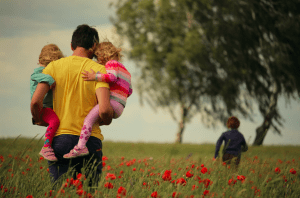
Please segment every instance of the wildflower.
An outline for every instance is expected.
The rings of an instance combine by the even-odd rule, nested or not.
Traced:
[[[205,190],[203,193],[204,197],[205,196],[209,193],[209,190]]]
[[[118,192],[118,195],[121,195],[126,196],[126,189],[124,187],[120,186],[117,192]]]
[[[293,168],[291,169],[290,170],[291,175],[292,174],[296,174],[296,170]]]
[[[116,179],[116,176],[114,174],[108,173],[107,174],[105,178],[107,181],[108,179],[112,180]]]
[[[104,187],[110,189],[112,189],[113,188],[113,184],[109,182],[105,183]]]
[[[226,164],[226,162],[223,162],[222,165],[225,166]]]
[[[106,163],[104,162],[102,162],[102,167],[105,167]]]
[[[133,168],[133,171],[136,171],[136,168]]]
[[[109,159],[105,156],[103,156],[102,159],[102,161],[105,161]]]
[[[195,166],[194,163],[191,167],[192,168],[196,167]]]
[[[166,170],[162,176],[162,179],[165,181],[170,181],[172,179],[171,176],[172,170]]]
[[[28,196],[25,197],[27,198],[33,198],[33,196],[32,195],[28,195]]]
[[[276,167],[275,169],[275,173],[280,173],[281,171],[279,167]]]
[[[158,195],[157,191],[154,191],[151,195],[151,197],[157,198],[158,196]]]
[[[204,164],[201,164],[201,167],[204,167]]]
[[[191,190],[193,191],[194,190],[197,188],[200,188],[198,187],[199,186],[193,185]]]
[[[42,165],[40,168],[41,169],[43,169]]]
[[[175,198],[175,197],[177,193],[178,192],[173,192],[172,195],[173,198]]]
[[[239,175],[238,174],[237,179],[243,182],[245,180],[245,176],[241,175]]]
[[[79,189],[81,190],[77,190],[76,193],[77,194],[80,196],[83,195],[87,194],[86,193],[83,189]]]
[[[184,186],[186,185],[186,180],[184,178],[181,178],[177,179],[177,180],[176,184],[180,184]]]
[[[201,170],[201,171],[204,175],[207,171],[207,168],[205,167],[204,166]]]
[[[202,181],[204,184],[206,189],[208,187],[210,183],[211,184],[212,184],[211,180],[207,179],[205,179]]]
[[[234,185],[237,181],[238,180],[229,179],[228,181],[228,185]]]
[[[191,170],[190,170],[186,173],[186,177],[190,178],[193,177],[193,174],[190,173]]]

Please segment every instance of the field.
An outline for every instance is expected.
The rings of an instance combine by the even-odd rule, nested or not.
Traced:
[[[53,189],[53,185],[50,180],[46,161],[38,155],[44,141],[38,139],[31,139],[17,138],[15,139],[0,139],[0,197],[10,198],[68,197],[131,197],[137,198],[150,197],[192,197],[270,197],[274,198],[291,197],[300,197],[300,179],[299,174],[300,146],[275,146],[249,147],[248,151],[242,155],[241,162],[237,171],[229,165],[224,165],[220,160],[212,161],[216,145],[205,144],[201,145],[177,144],[123,143],[103,142],[103,160],[105,164],[100,182],[98,187],[89,188],[83,174],[74,181],[66,177],[61,179],[58,188]]]

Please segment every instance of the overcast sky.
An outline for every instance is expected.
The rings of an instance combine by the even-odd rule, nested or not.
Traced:
[[[107,38],[117,45],[120,43],[111,23],[108,18],[114,15],[114,10],[108,7],[109,2],[105,0],[91,0],[87,1],[71,0],[60,1],[56,0],[47,1],[28,0],[26,1],[0,1],[0,66],[1,70],[0,87],[0,137],[15,137],[19,135],[33,137],[37,134],[42,135],[45,131],[46,127],[33,126],[31,122],[30,103],[30,75],[37,66],[39,53],[44,45],[51,43],[57,44],[66,56],[70,56],[72,52],[70,46],[72,33],[78,25],[85,23],[96,27],[101,38]],[[148,105],[140,106],[138,93],[133,90],[133,94],[128,100],[127,105],[121,117],[113,121],[111,125],[102,128],[104,136],[106,141],[149,142],[170,143],[174,142],[177,129],[177,125],[168,113],[161,110],[155,113]],[[264,141],[264,145],[299,145],[300,132],[300,104],[299,99],[292,101],[290,105],[285,106],[285,100],[281,97],[279,101],[279,110],[285,121],[282,130],[282,137],[269,131]],[[187,126],[183,136],[183,143],[215,143],[221,134],[227,129],[221,125],[215,129],[207,129],[201,123],[199,114]],[[240,131],[244,134],[246,140],[252,143],[255,136],[255,129],[264,121],[256,108],[253,122],[241,119]],[[134,90],[136,68],[134,62],[125,59],[123,63],[133,75],[132,80]]]

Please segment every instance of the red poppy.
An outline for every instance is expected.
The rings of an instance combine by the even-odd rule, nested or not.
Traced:
[[[203,193],[204,197],[205,196],[209,193],[209,190],[205,190]]]
[[[116,179],[116,176],[114,174],[108,173],[107,174],[105,178],[107,181],[108,179],[112,180]]]
[[[164,174],[163,173],[162,178],[164,181],[168,181],[172,180],[171,174],[172,172],[172,170],[166,170]]]
[[[201,164],[201,167],[204,167],[204,164]]]
[[[275,173],[280,173],[281,171],[279,167],[276,167],[275,169]]]
[[[103,156],[102,159],[102,161],[105,161],[109,159],[105,156]]]
[[[193,185],[191,190],[193,191],[194,190],[197,188],[200,188],[198,187],[199,186]]]
[[[193,174],[190,173],[191,170],[190,170],[186,173],[186,177],[190,178],[193,177]]]
[[[238,175],[237,178],[239,180],[243,183],[245,180],[245,176],[241,175]]]
[[[177,179],[177,180],[176,184],[180,184],[184,186],[186,185],[186,180],[184,178],[181,178]]]
[[[124,187],[120,186],[117,192],[118,192],[118,195],[121,195],[126,196],[126,189]]]
[[[202,182],[204,183],[206,189],[208,187],[210,183],[211,185],[212,183],[212,181],[208,179],[204,179]]]
[[[201,171],[204,175],[207,171],[207,168],[205,167],[204,166],[201,170]]]
[[[238,180],[229,179],[228,184],[229,185],[234,185],[237,181]]]
[[[292,174],[296,174],[296,170],[293,168],[291,169],[290,170],[291,175]]]
[[[110,189],[112,189],[113,188],[113,184],[109,182],[105,183],[104,187]]]
[[[151,195],[151,197],[157,198],[158,196],[158,195],[157,191],[154,191]]]
[[[136,168],[131,169],[134,171],[136,171]]]
[[[28,195],[28,196],[25,197],[27,198],[33,198],[33,196],[32,195]]]
[[[177,193],[178,192],[173,192],[172,195],[173,198],[175,198],[175,197]]]

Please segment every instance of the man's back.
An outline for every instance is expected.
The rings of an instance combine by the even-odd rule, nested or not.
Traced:
[[[91,60],[92,59],[76,56],[68,56],[70,57],[63,58],[57,61],[52,62],[44,69],[43,73],[51,75],[57,83],[53,94],[53,108],[60,121],[60,125],[56,133],[56,135],[66,134],[79,135],[85,118],[89,112],[97,103],[97,99],[95,94],[95,90],[101,87],[109,88],[109,84],[95,81],[84,81],[81,74],[84,70],[89,71],[92,69],[96,72],[106,73],[105,67]],[[93,126],[91,137],[93,136],[103,140],[103,138],[98,123]]]

